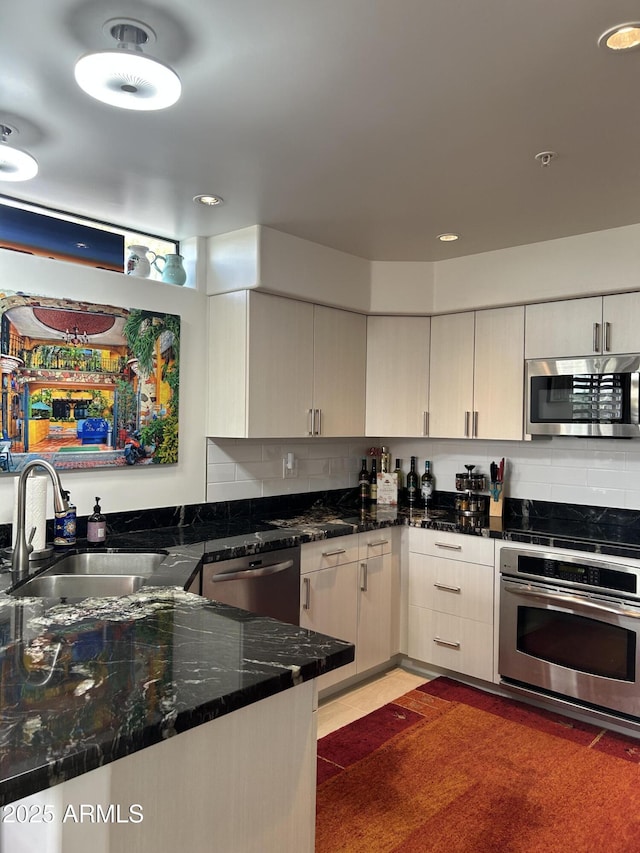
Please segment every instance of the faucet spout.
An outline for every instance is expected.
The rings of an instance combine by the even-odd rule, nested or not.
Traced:
[[[45,470],[51,480],[53,488],[54,507],[56,512],[64,512],[69,508],[64,496],[59,474],[49,462],[39,459],[34,459],[26,463],[20,475],[18,483],[17,508],[17,516],[12,563],[12,580],[14,584],[29,576],[29,555],[32,549],[31,542],[33,531],[27,537],[26,524],[26,490],[27,478],[35,468],[39,467]]]

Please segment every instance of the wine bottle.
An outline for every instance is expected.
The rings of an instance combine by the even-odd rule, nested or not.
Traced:
[[[419,490],[419,480],[416,468],[416,463],[417,459],[415,456],[411,456],[411,464],[410,471],[407,476],[407,499],[410,507],[415,506],[418,500]]]
[[[431,463],[427,460],[425,463],[425,470],[421,478],[421,493],[425,508],[428,508],[430,503],[435,486],[435,481],[433,476],[431,473]]]
[[[391,454],[388,452],[388,448],[382,445],[381,450],[381,458],[380,469],[381,473],[390,473],[391,458]]]
[[[359,473],[359,491],[361,504],[365,504],[369,502],[370,492],[370,488],[369,473],[367,467],[367,462],[366,458],[362,458],[362,467]]]
[[[372,465],[370,479],[370,495],[369,499],[371,504],[377,504],[377,462],[375,456],[372,460]]]
[[[404,503],[404,474],[401,467],[401,459],[396,458],[395,463],[395,468],[394,472],[397,478],[398,498],[398,504]]]

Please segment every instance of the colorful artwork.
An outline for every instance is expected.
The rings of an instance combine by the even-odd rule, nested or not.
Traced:
[[[11,292],[0,293],[1,438],[0,443],[0,473],[19,472],[28,459],[43,458],[59,469],[72,469],[174,463],[178,461],[179,368],[180,316],[150,310],[121,308]]]

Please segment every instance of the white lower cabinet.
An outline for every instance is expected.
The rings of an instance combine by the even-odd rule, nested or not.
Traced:
[[[493,678],[494,568],[494,544],[492,540],[482,540],[476,537],[416,529],[410,531],[408,602],[408,657],[490,682]]]
[[[354,662],[322,676],[318,679],[318,689],[323,690],[356,674],[388,661],[391,656],[392,596],[392,576],[391,531],[383,530],[309,543],[302,545],[300,626],[354,643],[357,649]]]

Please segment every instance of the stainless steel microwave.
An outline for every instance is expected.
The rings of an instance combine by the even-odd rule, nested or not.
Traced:
[[[531,435],[553,435],[640,438],[640,405],[639,400],[640,378],[640,354],[628,355],[526,361],[526,432]]]

